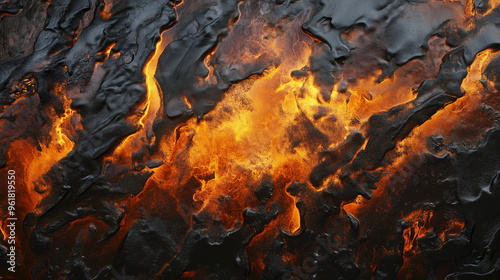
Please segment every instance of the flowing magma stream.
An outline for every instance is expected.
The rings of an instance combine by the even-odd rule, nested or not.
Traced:
[[[81,280],[138,279],[276,280],[281,279],[500,279],[500,0],[82,0],[21,1],[11,0],[0,2],[0,260],[7,265],[0,268],[1,279],[76,279]]]

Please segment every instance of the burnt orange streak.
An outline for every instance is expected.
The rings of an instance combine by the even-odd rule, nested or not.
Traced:
[[[418,246],[418,239],[427,236],[433,232],[439,237],[437,246],[441,247],[447,241],[449,237],[460,235],[465,225],[464,221],[445,215],[446,223],[443,228],[441,225],[432,222],[434,216],[439,214],[430,209],[427,210],[421,209],[413,212],[404,218],[404,219],[408,226],[403,232],[404,243],[403,256],[404,262],[399,272],[400,277],[404,275],[410,275],[414,273],[418,274],[418,268],[414,267],[414,262],[413,257],[418,253],[420,249]],[[440,226],[440,228],[432,227],[435,226]]]
[[[187,106],[190,111],[192,109],[192,105],[191,104],[186,96],[183,96],[183,100],[184,102]]]
[[[476,56],[476,59],[469,68],[467,76],[462,83],[462,87],[466,92],[465,96],[461,98],[439,111],[422,125],[414,129],[412,133],[406,138],[397,144],[394,153],[393,163],[379,170],[385,174],[377,184],[378,188],[374,193],[374,199],[384,199],[383,197],[387,191],[394,191],[386,189],[387,184],[392,180],[394,175],[408,167],[410,161],[416,156],[425,152],[429,152],[427,148],[427,140],[430,136],[437,135],[442,135],[445,139],[446,143],[456,142],[461,143],[468,143],[470,149],[475,146],[482,137],[483,134],[495,125],[495,121],[493,117],[482,112],[483,105],[492,106],[497,110],[500,110],[497,105],[497,101],[488,99],[494,92],[493,82],[484,78],[482,74],[490,62],[500,54],[491,50],[485,50]],[[354,202],[344,205],[344,209],[351,214],[356,215],[364,210],[371,203],[364,203],[364,199],[360,198]],[[465,120],[473,125],[468,126],[464,126]],[[486,81],[487,88],[484,87],[482,81]]]
[[[468,23],[470,22],[475,15],[475,7],[474,0],[444,0],[445,2],[456,3],[457,3],[463,6],[463,13],[462,11],[458,11],[457,15],[462,19],[460,20],[465,20],[467,23],[461,27],[463,28],[467,28]]]
[[[432,227],[428,227],[433,216],[433,212],[428,210],[428,211],[422,210],[424,211],[417,211],[412,213],[408,216],[404,218],[410,226],[403,231],[403,236],[405,240],[404,249],[404,254],[414,251],[417,247],[417,239],[424,237],[428,233],[432,231]]]
[[[196,271],[184,271],[182,275],[181,275],[179,279],[197,279],[195,278],[197,275]]]
[[[250,263],[250,272],[249,279],[258,279],[264,270],[265,269],[265,265],[264,261],[266,256],[262,248],[271,247],[273,240],[278,233],[276,221],[272,221],[264,230],[261,234],[252,239],[250,243],[246,249],[249,259],[256,260],[251,262]]]
[[[423,80],[434,77],[438,73],[442,58],[452,49],[446,43],[444,39],[434,36],[428,40],[429,47],[425,59],[419,60],[413,60],[401,66],[395,71],[391,77],[385,77],[382,81],[378,81],[382,71],[378,69],[373,72],[369,77],[353,81],[349,81],[352,71],[359,71],[357,65],[348,64],[343,73],[343,79],[338,84],[343,84],[349,82],[346,93],[339,94],[346,103],[345,117],[364,123],[374,114],[385,112],[398,105],[404,104],[414,99],[415,95],[412,88],[418,86]],[[363,56],[362,53],[357,56]]]
[[[41,152],[36,148],[35,143],[31,140],[23,139],[13,141],[9,147],[5,156],[7,166],[0,171],[0,176],[7,179],[7,170],[15,170],[16,206],[15,212],[17,219],[16,232],[16,245],[17,251],[16,259],[23,259],[23,267],[33,267],[36,258],[34,252],[30,250],[29,240],[25,234],[22,234],[22,225],[27,214],[34,209],[43,198],[45,194],[35,191],[33,182],[28,180],[28,171],[33,160],[40,160],[40,156]],[[7,223],[6,219],[8,214],[6,205],[2,201],[0,213],[0,220],[2,220],[1,230],[4,235],[4,241],[8,232],[6,227]],[[16,270],[16,276],[20,279],[30,279],[30,269],[22,269],[19,271]],[[7,198],[7,187],[0,189],[0,197]],[[2,242],[2,245],[9,246],[6,242]],[[51,165],[43,166],[48,169]]]
[[[40,153],[33,144],[35,143],[25,140],[17,140],[12,142],[7,152],[6,157],[9,161],[8,169],[15,170],[16,182],[16,214],[18,217],[22,217],[30,211],[40,202],[44,195],[37,193],[34,189],[34,183],[28,179],[28,170],[30,165],[31,159]],[[2,208],[2,215],[5,219],[8,212],[4,211],[6,207]],[[8,197],[6,193],[4,197]]]
[[[2,220],[0,224],[0,231],[3,237],[2,242],[3,240],[5,245],[7,243],[4,241],[7,241],[9,235],[8,230],[6,227],[6,225],[9,223],[7,222]]]
[[[475,15],[474,14],[474,0],[467,0],[465,6],[465,14],[471,16]]]
[[[41,151],[36,151],[33,156],[25,161],[30,164],[26,164],[27,174],[26,178],[28,186],[33,187],[35,181],[39,180],[37,187],[44,189],[48,187],[44,181],[40,180],[43,175],[49,171],[51,167],[73,150],[75,143],[66,135],[72,133],[68,130],[74,130],[73,124],[70,125],[71,119],[79,121],[79,117],[74,110],[70,108],[70,102],[65,99],[65,111],[62,116],[58,116],[53,112],[53,120],[54,120],[50,134],[50,140],[44,141],[40,141]]]
[[[216,78],[214,75],[214,68],[210,63],[215,51],[215,49],[207,55],[204,60],[204,65],[209,71],[207,77],[205,77],[204,81],[200,81],[201,84],[206,83],[204,82],[211,84],[216,84]]]
[[[386,79],[380,83],[375,83],[376,77],[372,77],[368,79],[363,80],[354,88],[350,90],[352,94],[349,102],[347,105],[349,111],[352,112],[352,119],[357,119],[363,123],[367,121],[373,114],[387,111],[391,108],[408,102],[414,99],[414,95],[410,88],[405,84],[401,84],[397,80],[391,79],[392,80]]]
[[[43,194],[50,186],[50,182],[46,182],[44,176],[54,165],[68,154],[74,147],[74,142],[68,138],[74,136],[79,123],[79,116],[70,107],[70,103],[64,96],[64,89],[61,85],[54,90],[59,97],[63,100],[65,111],[62,115],[58,115],[52,108],[48,108],[46,113],[50,116],[52,120],[44,129],[51,130],[47,135],[40,137],[36,140],[22,139],[13,141],[7,151],[7,156],[9,164],[8,168],[16,170],[16,177],[17,193],[23,193],[19,197],[18,205],[21,205],[26,208],[26,214],[33,209],[43,196]],[[39,100],[35,95],[27,98]],[[25,100],[22,99],[15,102],[22,102]],[[26,120],[27,124],[29,125],[30,120]],[[37,143],[39,147],[37,150]]]
[[[450,49],[441,38],[433,37],[428,40],[430,48],[427,53],[425,60],[414,60],[398,68],[391,78],[388,77],[379,82],[377,80],[382,71],[378,70],[368,77],[349,84],[346,93],[340,93],[337,89],[333,91],[331,104],[336,104],[332,110],[337,118],[337,122],[343,126],[345,130],[343,132],[332,135],[328,132],[333,137],[343,137],[338,141],[334,141],[330,148],[333,148],[345,139],[349,132],[358,129],[362,129],[363,126],[373,114],[383,113],[396,106],[407,103],[416,97],[411,87],[418,86],[424,79],[433,77],[437,74],[441,60]],[[420,154],[421,150],[415,147],[407,147],[412,141],[425,147],[425,141],[420,140],[416,141],[405,139],[398,145],[398,154],[405,154],[407,150]],[[362,205],[363,198],[359,197],[354,203],[344,205],[345,209],[350,213],[355,214],[357,208]],[[337,175],[333,175],[326,178],[321,190],[331,182],[339,183]],[[404,163],[404,159],[397,159],[394,165],[394,172],[398,169],[399,164]],[[383,170],[378,170],[388,174],[394,174],[393,168],[389,166]],[[385,184],[386,178],[382,178],[382,180],[378,183],[379,187]],[[345,68],[347,69],[352,68],[353,64]],[[366,142],[365,143],[361,150],[365,148]]]
[[[482,74],[491,61],[500,55],[490,50],[478,54],[473,64],[469,67],[467,76],[462,83],[462,87],[466,92],[465,96],[436,113],[432,118],[417,128],[405,139],[398,144],[393,154],[394,158],[391,165],[379,170],[385,174],[378,184],[378,189],[374,192],[374,196],[370,202],[360,198],[349,204],[343,206],[344,210],[356,216],[368,214],[372,205],[391,205],[391,195],[398,194],[398,189],[388,189],[389,184],[398,171],[402,171],[404,176],[406,171],[420,154],[428,152],[426,139],[433,135],[442,135],[447,143],[457,142],[461,145],[469,143],[471,150],[476,145],[486,131],[495,125],[495,117],[487,114],[482,110],[483,106],[490,106],[495,110],[499,110],[498,98],[492,83]],[[443,225],[438,222],[430,222],[436,214],[431,210],[417,210],[403,218],[409,226],[403,231],[404,243],[404,264],[400,271],[400,276],[415,273],[413,256],[419,251],[417,239],[422,238],[433,231],[437,236],[441,247],[450,237],[461,235],[465,225],[464,221],[458,218],[446,216],[446,221]],[[464,120],[474,125],[468,126],[463,126]],[[439,156],[448,151],[444,150]]]
[[[104,6],[102,10],[99,13],[100,17],[106,20],[110,18],[112,16],[111,11],[111,10],[113,6],[114,0],[104,0],[102,1]]]
[[[465,227],[465,221],[456,219],[451,219],[447,221],[446,230],[445,230],[441,233],[439,235],[440,240],[446,241],[451,237],[457,236],[461,235]]]
[[[497,9],[500,5],[500,0],[488,0],[489,7],[486,13],[484,14],[485,16],[492,13],[493,11],[493,10]]]
[[[116,42],[113,42],[107,46],[103,51],[96,53],[99,54],[105,54],[106,56],[106,58],[104,59],[108,59],[110,55],[111,51],[114,47],[116,44]]]
[[[154,141],[154,135],[152,129],[153,123],[161,106],[160,89],[154,76],[160,55],[168,44],[172,39],[165,30],[161,35],[161,39],[157,42],[155,50],[151,55],[144,67],[143,73],[146,79],[145,85],[147,89],[146,99],[139,110],[141,114],[137,122],[140,129],[135,133],[127,137],[115,150],[112,156],[108,158],[109,160],[116,159],[120,159],[125,162],[130,162],[130,151],[136,151],[144,144],[149,144]]]
[[[485,88],[480,81],[485,80],[482,75],[483,72],[494,57],[500,56],[491,50],[485,50],[476,56],[476,58],[472,65],[468,68],[468,74],[462,83],[462,89],[466,91],[465,96],[436,113],[432,118],[419,127],[415,129],[411,136],[404,140],[409,144],[413,143],[413,147],[420,146],[420,150],[425,149],[425,139],[432,135],[442,135],[452,137],[450,140],[475,143],[481,139],[483,133],[494,125],[494,120],[490,118],[481,111],[484,96],[492,94],[490,91],[493,87],[492,81],[486,81],[490,88]],[[460,127],[462,119],[468,119],[468,121],[475,124],[468,127]],[[467,133],[461,133],[460,129],[467,129]]]
[[[468,69],[468,74],[463,83],[462,84],[462,88],[468,92],[475,92],[483,87],[480,81],[484,81],[482,75],[486,68],[492,61],[500,56],[500,52],[488,49],[476,55],[475,61],[473,63]],[[496,81],[491,81],[486,79],[486,81],[491,88],[493,88],[493,82]]]

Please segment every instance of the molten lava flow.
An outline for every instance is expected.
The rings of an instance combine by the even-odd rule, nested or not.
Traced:
[[[308,173],[307,160],[309,152],[303,147],[286,148],[291,144],[287,139],[289,137],[288,130],[297,118],[304,118],[296,100],[304,81],[295,81],[289,77],[288,73],[307,64],[307,58],[310,52],[307,42],[309,37],[303,36],[304,42],[295,51],[303,54],[302,59],[283,61],[280,66],[270,69],[261,77],[251,84],[244,84],[234,87],[216,109],[205,117],[207,121],[198,122],[191,120],[178,130],[181,136],[176,142],[181,142],[183,135],[191,135],[192,140],[182,140],[193,143],[187,152],[188,166],[193,169],[191,176],[202,178],[212,173],[214,178],[207,181],[193,194],[194,201],[201,203],[201,210],[211,213],[218,212],[226,228],[230,228],[240,217],[242,211],[254,202],[249,201],[254,190],[251,186],[258,185],[264,174],[271,174],[277,178],[282,177],[281,190],[290,182],[304,180]],[[284,200],[289,201],[284,207],[290,208],[290,214],[282,219],[282,226],[288,231],[293,232],[298,229],[300,222],[294,206],[293,199],[282,193]],[[171,169],[167,164],[153,175],[152,180],[164,179],[165,169]],[[265,46],[265,49],[279,50],[285,48],[285,44],[277,40],[270,43],[273,47]],[[163,145],[164,155],[175,155],[179,152],[169,146]],[[165,163],[180,160],[176,157],[164,158]],[[173,175],[171,177],[182,176],[189,179],[189,174]],[[184,173],[188,170],[178,170],[177,172]],[[225,202],[220,201],[225,197],[229,199]],[[314,93],[310,93],[313,101]],[[172,183],[176,180],[169,179]]]
[[[142,129],[146,130],[146,135],[150,136],[152,133],[152,125],[157,116],[157,113],[161,105],[161,101],[160,94],[156,80],[154,77],[159,57],[165,48],[171,40],[167,36],[168,33],[163,32],[160,40],[156,45],[155,51],[152,56],[148,61],[145,66],[144,70],[144,74],[146,78],[147,94],[146,100],[144,106],[144,113],[143,117],[138,121]]]
[[[40,185],[37,184],[38,192],[43,192],[48,187],[41,177],[49,171],[51,167],[57,163],[61,159],[65,157],[69,152],[73,150],[74,142],[67,136],[75,133],[75,129],[79,122],[79,118],[75,111],[69,107],[69,102],[65,101],[65,111],[61,117],[54,117],[53,127],[50,134],[52,138],[47,143],[43,143],[44,141],[40,144],[41,152],[34,155],[28,159],[26,159],[27,179],[27,185],[29,186],[41,179]]]
[[[485,105],[490,106],[498,107],[491,99],[495,93],[493,82],[483,77],[487,65],[489,65],[493,59],[498,57],[499,53],[489,49],[478,54],[474,62],[468,69],[468,74],[461,86],[467,94],[437,113],[429,120],[421,126],[415,129],[411,136],[406,139],[402,144],[403,149],[409,150],[414,149],[421,151],[425,150],[427,145],[425,139],[434,135],[447,135],[449,143],[455,141],[461,141],[469,144],[471,149],[481,138],[484,133],[494,126],[495,120],[486,114],[483,109]],[[468,126],[463,125],[466,121],[470,124]]]
[[[154,76],[160,55],[171,40],[168,36],[168,32],[164,31],[162,34],[161,38],[156,44],[155,52],[153,52],[145,65],[143,72],[146,79],[146,96],[144,101],[137,110],[140,111],[140,116],[136,123],[139,128],[137,132],[127,137],[115,150],[112,156],[105,160],[110,161],[117,160],[126,164],[130,164],[131,155],[131,151],[136,151],[142,149],[144,145],[149,145],[155,141],[154,134],[152,130],[153,123],[156,118],[162,102],[158,85]]]
[[[444,216],[445,221],[437,219],[443,219],[443,217],[435,217],[434,209],[421,209],[414,212],[404,218],[407,228],[403,230],[404,244],[403,254],[404,258],[404,263],[399,273],[402,278],[411,276],[416,277],[422,277],[422,272],[418,271],[418,253],[434,247],[440,247],[451,238],[459,236],[462,232],[465,225],[463,221],[454,217]]]
[[[69,4],[54,0],[42,9],[35,4],[17,13],[43,19],[43,29],[22,33],[32,37],[33,46],[21,52],[5,51],[9,59],[0,58],[0,140],[0,164],[16,171],[19,208],[16,213],[23,222],[23,235],[18,235],[28,270],[19,277],[43,279],[108,279],[128,276],[139,279],[451,279],[473,276],[495,279],[500,277],[499,233],[500,166],[499,35],[500,1],[444,0],[420,1],[307,0],[295,1],[225,0],[163,1],[103,0]],[[11,28],[17,20],[15,12],[3,17],[5,6],[0,5],[0,22]],[[6,241],[6,228],[3,220],[0,229]]]
[[[26,194],[22,198],[32,202],[23,205],[30,211],[29,207],[33,207],[43,198],[36,193],[43,194],[46,190],[50,188],[50,182],[44,176],[55,164],[73,150],[74,143],[71,139],[75,138],[77,130],[79,126],[79,117],[74,110],[70,108],[70,103],[65,97],[65,93],[64,86],[57,86],[54,91],[62,101],[63,112],[59,113],[50,108],[48,113],[53,119],[45,126],[49,133],[37,139],[36,147],[32,142],[25,140],[20,140],[13,142],[8,152],[8,157],[15,160],[17,169],[21,175],[18,179],[24,181],[19,183],[19,187],[26,188]],[[31,99],[36,97],[29,97]]]
[[[494,117],[485,113],[485,107],[493,106],[496,110],[500,109],[493,99],[495,92],[493,82],[483,78],[482,74],[485,70],[486,66],[495,58],[499,56],[498,53],[488,49],[478,54],[475,61],[469,68],[468,74],[462,83],[462,87],[467,93],[455,102],[447,106],[438,112],[429,120],[422,125],[414,129],[410,136],[399,143],[396,148],[396,157],[391,165],[379,170],[385,174],[377,186],[381,189],[374,195],[383,197],[388,190],[385,188],[392,178],[396,177],[407,176],[406,172],[413,167],[419,159],[419,154],[426,152],[431,152],[443,155],[445,145],[449,145],[459,141],[467,145],[467,148],[473,148],[487,131],[493,127],[495,123]],[[430,148],[428,138],[434,136],[443,136],[447,137],[446,142],[439,142],[439,151],[434,151]],[[346,204],[344,207],[345,210],[356,215],[361,207],[360,202],[364,199],[360,198],[352,204]],[[472,125],[465,125],[466,122]]]
[[[493,12],[500,6],[500,1],[498,0],[489,0],[488,3],[488,7],[489,5],[487,12],[484,14],[485,16],[492,13]]]
[[[100,55],[98,54],[103,54],[105,55],[105,59],[104,60],[108,59],[112,50],[116,45],[116,42],[113,42],[107,46],[102,52],[99,52],[96,54]]]
[[[404,249],[404,255],[417,249],[418,246],[417,241],[418,239],[426,236],[430,231],[431,233],[432,228],[430,228],[430,221],[433,215],[433,212],[428,210],[426,212],[425,210],[421,212],[413,213],[409,216],[403,219],[410,225],[403,231],[403,236],[405,240]]]

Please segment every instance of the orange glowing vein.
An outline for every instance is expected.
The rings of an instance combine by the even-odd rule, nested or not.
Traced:
[[[160,93],[158,88],[158,84],[154,76],[155,74],[159,58],[165,48],[170,40],[168,40],[165,31],[164,31],[161,36],[160,40],[156,44],[155,50],[146,63],[143,69],[143,73],[145,77],[146,89],[146,100],[144,103],[144,108],[138,122],[140,128],[137,132],[127,137],[118,147],[115,152],[121,153],[124,149],[132,144],[130,142],[136,139],[140,139],[149,134],[148,131],[152,128],[152,124],[160,107],[161,103]]]
[[[157,81],[154,76],[155,74],[159,58],[161,54],[166,46],[166,44],[163,44],[165,40],[164,39],[163,33],[160,40],[157,42],[154,54],[151,58],[146,64],[144,68],[144,74],[146,78],[147,94],[147,98],[145,111],[143,116],[140,118],[139,123],[143,128],[145,124],[144,121],[150,114],[155,115],[159,108],[161,100],[160,99]],[[148,121],[154,121],[150,120],[148,117]]]

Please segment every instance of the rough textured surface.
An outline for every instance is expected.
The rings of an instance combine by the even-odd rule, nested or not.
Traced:
[[[7,197],[6,181],[8,169],[16,171],[16,273],[0,267],[1,279],[449,279],[498,279],[500,275],[500,142],[500,10],[498,1],[327,0],[147,0],[84,0],[22,1],[0,1],[0,196]],[[8,263],[7,200],[2,198],[0,262]]]

